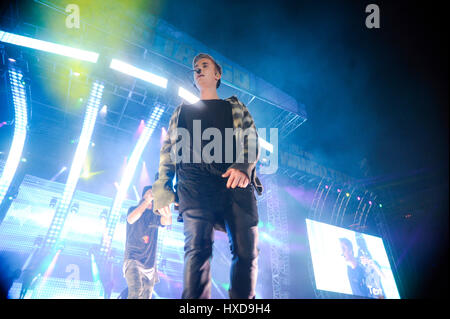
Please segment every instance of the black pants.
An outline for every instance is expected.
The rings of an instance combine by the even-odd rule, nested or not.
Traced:
[[[211,278],[210,263],[212,256],[214,236],[214,225],[220,221],[224,221],[229,240],[232,259],[230,274],[230,285],[229,294],[230,298],[244,299],[254,298],[258,267],[257,262],[259,252],[257,247],[258,237],[258,215],[256,201],[252,184],[245,188],[238,188],[221,190],[229,195],[226,207],[188,209],[182,212],[185,238],[184,277],[184,287],[182,299],[205,299],[211,297]]]

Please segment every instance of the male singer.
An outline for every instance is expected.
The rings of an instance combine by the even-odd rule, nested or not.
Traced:
[[[253,119],[245,105],[234,96],[226,99],[220,99],[216,91],[220,85],[222,70],[219,64],[210,55],[202,53],[193,58],[194,77],[195,85],[200,93],[200,100],[192,104],[184,103],[177,107],[171,117],[168,131],[160,151],[159,178],[153,185],[155,212],[165,216],[170,216],[170,204],[176,203],[184,224],[185,243],[184,270],[184,285],[182,299],[211,298],[211,282],[210,261],[212,256],[214,229],[226,232],[229,238],[232,257],[229,294],[230,298],[255,298],[255,289],[257,277],[258,239],[258,214],[254,188],[261,194],[263,188],[256,174],[255,167],[259,157],[258,137]],[[214,137],[221,147],[214,148],[214,156],[204,150],[209,141],[201,138],[207,128],[214,128]],[[187,131],[189,137],[188,150],[182,148],[182,160],[174,158],[178,148],[176,144],[181,142],[178,132],[182,130]],[[172,183],[175,173],[177,174],[177,190],[175,195]],[[226,138],[226,129],[233,130],[234,136],[231,140]]]

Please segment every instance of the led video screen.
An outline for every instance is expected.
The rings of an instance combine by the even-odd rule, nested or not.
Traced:
[[[312,220],[306,219],[306,223],[315,281],[316,289],[321,290],[352,295],[363,298],[396,299],[400,298],[393,274],[382,238],[361,233]]]

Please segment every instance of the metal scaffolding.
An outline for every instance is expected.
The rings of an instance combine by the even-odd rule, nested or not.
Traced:
[[[267,217],[268,221],[273,227],[270,233],[270,237],[278,239],[276,244],[273,240],[270,244],[271,267],[272,273],[273,297],[275,299],[289,299],[289,278],[290,274],[289,257],[288,229],[287,214],[284,204],[280,203],[277,179],[275,175],[271,175],[264,179],[265,189],[266,194],[265,198],[267,207]]]

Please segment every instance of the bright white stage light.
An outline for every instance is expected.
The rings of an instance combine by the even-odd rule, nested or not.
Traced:
[[[152,73],[142,70],[124,62],[116,59],[112,59],[110,66],[110,68],[148,82],[166,89],[168,80],[162,77],[156,75]]]
[[[65,170],[66,172],[67,168],[65,165],[64,167],[62,167],[60,171],[54,175],[51,179],[51,181],[55,181],[57,177],[58,178]]]
[[[11,67],[8,72],[10,81],[14,107],[15,112],[14,127],[14,132],[12,144],[9,153],[0,181],[0,205],[3,200],[13,179],[21,158],[27,132],[27,103],[24,83],[22,79],[23,76],[20,70],[13,67]]]
[[[136,197],[136,200],[139,201],[140,199],[139,194],[135,185],[133,185],[133,189]]]
[[[97,62],[99,55],[97,53],[79,49],[44,41],[14,34],[2,31],[0,31],[0,41],[12,44],[26,47],[43,51],[61,55],[77,59],[95,63]]]
[[[178,239],[170,237],[166,237],[164,240],[164,246],[166,247],[179,248],[183,248],[185,244],[183,239]]]
[[[101,108],[100,113],[100,115],[104,117],[105,115],[106,117],[107,111],[107,105],[105,105]]]
[[[261,238],[264,241],[271,243],[271,244],[276,246],[281,247],[283,246],[280,240],[276,239],[265,232],[260,232]]]
[[[155,106],[152,113],[147,121],[136,145],[128,161],[124,172],[116,195],[111,210],[110,217],[107,223],[108,232],[106,236],[104,236],[102,240],[101,253],[104,254],[109,250],[117,222],[120,216],[120,211],[122,207],[122,204],[125,199],[140,158],[147,144],[163,113],[164,109],[159,106]]]
[[[261,147],[265,149],[271,153],[273,152],[273,145],[262,138],[260,137],[258,137],[258,140]]]
[[[182,98],[186,100],[188,102],[192,104],[198,102],[200,99],[195,95],[190,92],[182,87],[179,87],[178,91],[178,95]]]
[[[81,134],[66,184],[61,201],[56,210],[55,214],[48,232],[45,244],[47,246],[53,245],[59,237],[69,210],[69,206],[83,167],[89,146],[96,120],[97,115],[103,92],[104,86],[98,82],[95,82],[92,88],[86,111]]]

